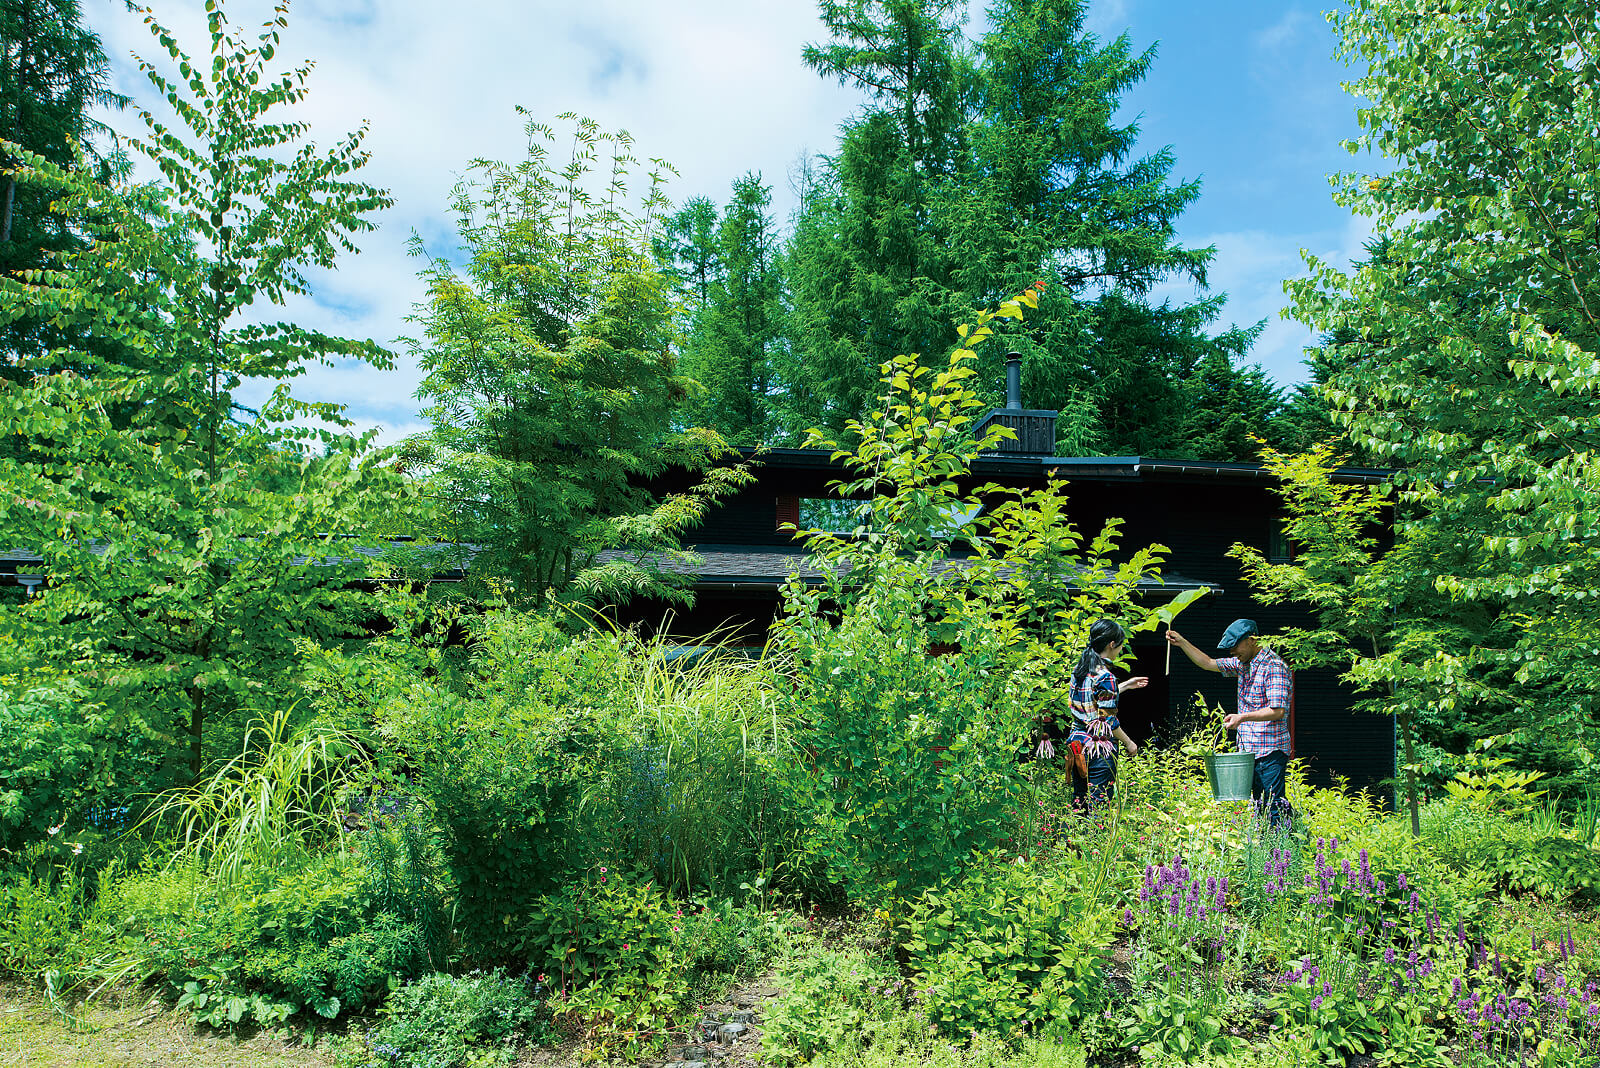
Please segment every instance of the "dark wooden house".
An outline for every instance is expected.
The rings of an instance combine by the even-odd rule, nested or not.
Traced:
[[[1128,551],[1153,542],[1168,546],[1163,585],[1147,591],[1152,598],[1203,585],[1214,591],[1185,611],[1176,629],[1210,652],[1232,619],[1254,618],[1265,636],[1282,627],[1311,623],[1301,610],[1256,603],[1227,549],[1240,542],[1259,547],[1271,557],[1289,558],[1273,477],[1259,465],[1140,457],[1066,457],[1053,455],[1055,412],[1022,409],[1012,382],[1012,404],[988,417],[1012,426],[1018,437],[974,464],[972,479],[1026,489],[1044,486],[1051,477],[1067,480],[1073,521],[1090,537],[1112,516],[1125,520],[1120,545]],[[715,508],[693,535],[695,604],[689,609],[634,604],[623,612],[625,622],[664,628],[688,641],[716,631],[737,644],[760,647],[779,607],[779,589],[791,573],[809,574],[805,550],[784,525],[821,526],[838,501],[827,487],[848,473],[825,452],[796,449],[745,450],[756,480]],[[1296,753],[1307,760],[1313,780],[1326,784],[1338,775],[1387,797],[1379,784],[1395,775],[1393,718],[1354,711],[1354,694],[1328,670],[1297,670],[1294,727]],[[1150,677],[1150,687],[1124,695],[1124,722],[1134,738],[1170,741],[1187,724],[1196,692],[1233,709],[1235,681],[1198,669],[1175,650],[1168,675],[1165,637],[1147,633],[1133,637],[1132,673]],[[1346,468],[1338,476],[1348,481],[1377,482],[1386,477],[1383,471]]]

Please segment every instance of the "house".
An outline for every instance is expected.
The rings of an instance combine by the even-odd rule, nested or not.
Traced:
[[[1141,457],[1055,457],[1054,412],[1023,409],[1017,399],[1015,361],[1010,367],[1009,404],[988,417],[1012,427],[1018,438],[975,461],[973,483],[993,482],[1023,490],[1043,487],[1053,477],[1067,481],[1072,519],[1091,538],[1111,516],[1124,519],[1120,544],[1125,551],[1156,542],[1169,548],[1163,568],[1165,583],[1142,592],[1160,598],[1202,585],[1213,591],[1186,610],[1177,628],[1203,649],[1212,649],[1230,621],[1244,616],[1256,620],[1263,633],[1312,622],[1302,610],[1254,601],[1237,562],[1225,554],[1234,543],[1252,544],[1278,559],[1289,559],[1273,477],[1260,465]],[[742,450],[756,478],[710,511],[688,546],[699,558],[689,568],[696,597],[692,609],[634,603],[619,613],[623,621],[684,636],[685,640],[714,633],[736,644],[761,647],[779,607],[781,587],[792,573],[817,578],[803,547],[784,526],[821,527],[841,509],[828,484],[847,477],[847,470],[824,451],[796,449]],[[1307,760],[1312,781],[1328,785],[1337,775],[1387,798],[1379,784],[1395,776],[1394,719],[1353,710],[1355,694],[1328,670],[1297,671],[1293,730],[1297,754]],[[1158,736],[1168,743],[1190,723],[1195,693],[1233,709],[1235,681],[1198,669],[1177,652],[1167,673],[1167,643],[1159,633],[1133,636],[1131,673],[1150,677],[1149,688],[1125,694],[1122,721],[1136,741]],[[1377,483],[1388,477],[1382,470],[1343,468],[1337,475],[1343,481]],[[693,477],[686,473],[657,481],[661,493],[685,488]]]

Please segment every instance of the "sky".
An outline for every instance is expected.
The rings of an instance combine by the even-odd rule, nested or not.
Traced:
[[[384,443],[423,429],[414,393],[420,377],[402,339],[414,330],[406,320],[424,290],[406,246],[414,233],[434,256],[456,251],[448,196],[474,157],[518,160],[527,146],[517,106],[560,131],[559,114],[571,111],[633,136],[636,156],[666,158],[679,173],[665,191],[677,203],[701,195],[725,204],[734,178],[755,170],[773,187],[773,211],[782,225],[795,204],[791,178],[806,155],[834,151],[839,127],[863,105],[860,93],[821,78],[801,63],[802,46],[826,39],[813,0],[452,0],[294,0],[278,59],[316,61],[298,116],[311,124],[311,139],[326,146],[366,121],[371,161],[358,177],[390,191],[396,202],[334,271],[312,274],[314,293],[274,316],[345,336],[371,338],[396,351],[397,366],[388,372],[357,364],[312,368],[294,387],[304,398],[344,403],[358,428],[377,428]],[[1091,0],[1086,28],[1106,40],[1127,32],[1135,49],[1157,48],[1149,76],[1124,98],[1119,122],[1138,122],[1142,153],[1171,146],[1175,180],[1200,179],[1203,193],[1179,221],[1184,244],[1217,248],[1208,283],[1229,297],[1222,324],[1268,322],[1251,355],[1282,386],[1304,380],[1303,351],[1311,332],[1281,317],[1284,279],[1303,274],[1302,248],[1341,266],[1360,253],[1369,230],[1330,200],[1329,174],[1374,166],[1339,146],[1357,133],[1353,101],[1339,86],[1353,74],[1333,59],[1334,38],[1317,5],[1282,0]],[[117,0],[84,0],[84,14],[112,61],[115,88],[149,107],[155,96],[132,58],[161,52],[141,20]],[[207,53],[202,0],[148,0],[191,56]],[[226,0],[228,18],[246,28],[271,17],[270,0]],[[1193,287],[1175,283],[1157,291],[1157,299],[1193,300]],[[974,0],[968,34],[981,32],[983,2]],[[124,113],[112,124],[132,131],[135,120]]]

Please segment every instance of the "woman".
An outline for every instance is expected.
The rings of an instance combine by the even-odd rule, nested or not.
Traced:
[[[1088,804],[1094,805],[1109,801],[1114,791],[1117,762],[1116,742],[1121,742],[1130,757],[1137,753],[1137,746],[1122,729],[1116,714],[1121,692],[1147,687],[1148,677],[1134,677],[1118,682],[1107,664],[1122,654],[1127,639],[1122,627],[1114,621],[1102,618],[1091,625],[1089,642],[1072,674],[1071,705],[1077,723],[1069,742],[1081,744],[1083,756],[1082,773],[1087,777],[1081,788],[1075,774],[1075,801],[1087,795]]]

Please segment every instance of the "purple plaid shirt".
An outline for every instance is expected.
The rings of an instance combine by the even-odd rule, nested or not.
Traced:
[[[1269,708],[1289,708],[1292,686],[1289,669],[1283,660],[1269,649],[1261,648],[1246,670],[1237,657],[1216,658],[1216,663],[1223,675],[1238,678],[1237,710],[1242,713],[1256,712]],[[1291,738],[1286,716],[1280,720],[1269,722],[1242,721],[1236,731],[1239,751],[1263,754],[1279,751],[1289,754],[1291,750]]]

